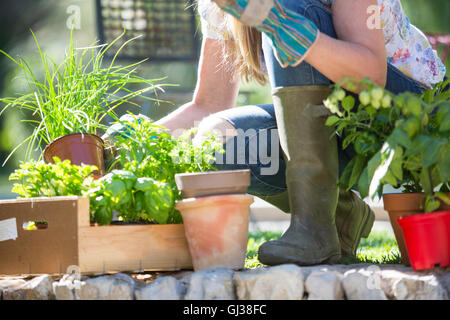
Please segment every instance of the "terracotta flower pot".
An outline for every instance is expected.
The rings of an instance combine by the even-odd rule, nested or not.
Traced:
[[[433,269],[435,266],[446,267],[450,266],[450,211],[440,211],[438,212],[426,213],[398,218],[398,223],[402,229],[405,242],[412,268],[416,270]]]
[[[247,249],[250,205],[253,201],[253,196],[244,194],[237,194],[233,195],[223,195],[184,199],[176,202],[176,208],[181,212],[185,229],[186,236],[192,259],[194,270],[198,270],[214,268],[229,268],[237,270],[244,267]]]
[[[403,264],[407,266],[411,266],[402,230],[397,220],[399,218],[423,213],[423,209],[421,209],[421,204],[424,200],[424,193],[392,193],[388,194],[384,194],[383,197],[384,208],[389,214],[391,224],[398,244],[402,259]],[[442,203],[439,210],[450,210],[449,206]]]
[[[176,174],[175,179],[178,189],[181,191],[183,198],[188,198],[224,194],[245,194],[250,184],[250,170],[246,169],[244,170],[231,170],[213,171],[198,173],[190,173]]]
[[[76,134],[71,134],[60,137],[51,142],[44,150],[44,159],[46,162],[53,163],[53,157],[56,156],[63,160],[70,160],[72,164],[80,165],[83,163],[89,165],[93,165],[97,166],[99,170],[93,172],[94,176],[97,178],[104,175],[105,173],[103,140],[99,137],[95,135],[90,134],[74,133]]]

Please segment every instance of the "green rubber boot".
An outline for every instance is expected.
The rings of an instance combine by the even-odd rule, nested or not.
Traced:
[[[374,213],[368,205],[352,191],[348,191],[340,190],[335,216],[335,220],[341,248],[341,253],[342,257],[356,257],[356,252],[362,237],[366,239],[369,235],[374,223],[375,217]],[[259,196],[264,200],[286,213],[290,213],[288,190],[274,195]]]
[[[279,193],[271,195],[267,195],[253,194],[258,197],[286,213],[290,213],[289,198],[289,196],[287,190],[286,190]]]
[[[286,161],[286,181],[289,197],[289,205],[291,209],[291,219],[289,228],[278,240],[268,241],[260,246],[258,257],[263,264],[274,265],[289,263],[294,263],[300,265],[309,265],[338,262],[341,256],[341,250],[335,220],[335,214],[338,197],[338,155],[336,138],[331,136],[333,129],[325,126],[326,117],[331,113],[323,106],[323,102],[332,91],[326,86],[297,86],[276,88],[273,93],[273,99],[280,142]]]
[[[336,210],[336,222],[341,248],[342,257],[356,257],[356,251],[361,239],[368,237],[373,226],[375,216],[369,205],[368,205],[352,191],[340,190],[338,204]]]

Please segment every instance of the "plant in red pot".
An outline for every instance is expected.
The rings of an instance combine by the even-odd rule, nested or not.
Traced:
[[[384,205],[390,216],[391,221],[404,264],[411,265],[415,270],[432,268],[436,265],[450,266],[450,161],[450,112],[449,91],[445,89],[449,82],[445,80],[419,96],[408,92],[394,95],[366,80],[359,82],[348,80],[351,88],[360,90],[359,99],[360,104],[356,107],[353,95],[346,95],[338,85],[327,101],[328,108],[336,114],[328,118],[328,125],[336,127],[336,131],[342,137],[344,149],[353,144],[356,155],[343,171],[340,181],[341,187],[358,189],[362,197],[371,196],[383,197]],[[383,188],[386,184],[403,190],[399,193],[383,194]]]
[[[108,45],[97,45],[81,48],[76,48],[72,30],[70,40],[70,46],[66,51],[63,61],[59,64],[43,52],[34,35],[43,75],[30,68],[30,64],[20,59],[16,59],[0,50],[4,54],[22,70],[29,92],[15,98],[1,98],[7,105],[1,110],[0,115],[12,106],[28,113],[25,121],[33,124],[32,133],[12,151],[10,155],[5,161],[21,146],[27,145],[25,160],[31,159],[33,152],[46,146],[43,155],[45,161],[53,163],[53,157],[57,156],[62,160],[68,160],[77,165],[84,164],[97,166],[98,170],[94,173],[97,177],[105,174],[105,168],[103,156],[104,148],[104,143],[99,134],[107,129],[104,123],[107,116],[115,120],[119,120],[114,110],[123,103],[133,103],[129,100],[139,96],[145,99],[156,100],[142,94],[160,88],[151,80],[146,80],[136,74],[136,69],[140,62],[129,65],[115,65],[116,55],[110,62],[103,61],[104,54],[113,46],[119,47],[119,52],[129,41],[124,41],[123,34]]]

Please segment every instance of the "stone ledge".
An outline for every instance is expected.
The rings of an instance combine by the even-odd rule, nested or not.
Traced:
[[[273,299],[294,300],[306,299],[313,300],[448,300],[450,296],[450,268],[437,268],[432,270],[416,272],[410,268],[400,265],[378,265],[364,264],[342,265],[324,265],[301,267],[291,264],[236,271],[228,269],[214,269],[195,272],[191,271],[130,274],[123,273],[95,276],[78,276],[73,274],[60,276],[41,275],[34,277],[0,277],[0,298],[7,300],[142,300],[250,300],[254,299],[269,300]]]

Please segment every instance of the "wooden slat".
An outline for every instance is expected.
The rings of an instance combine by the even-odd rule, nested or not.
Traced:
[[[134,225],[87,227],[80,228],[79,233],[79,242],[80,268],[82,273],[100,273],[108,271],[133,271],[156,270],[169,270],[192,269],[192,263],[184,231],[184,225]]]
[[[0,201],[0,221],[15,217],[17,221],[18,236],[16,240],[0,241],[0,274],[10,275],[14,274],[65,273],[70,265],[78,266],[82,273],[100,273],[116,271],[169,270],[192,269],[192,262],[184,232],[184,225],[130,225],[91,227],[89,220],[89,199],[81,197],[53,197],[51,198],[16,199]],[[27,231],[22,229],[22,224],[27,221],[48,221],[48,228],[43,230]]]
[[[64,273],[69,265],[78,265],[78,243],[77,238],[78,216],[83,214],[89,218],[89,200],[85,198],[73,197],[55,197],[53,198],[42,198],[7,200],[0,201],[0,220],[16,218],[18,238],[14,240],[0,241],[0,274],[26,274],[49,273]],[[30,221],[46,221],[48,225],[47,229],[29,231],[22,228],[23,223]]]

